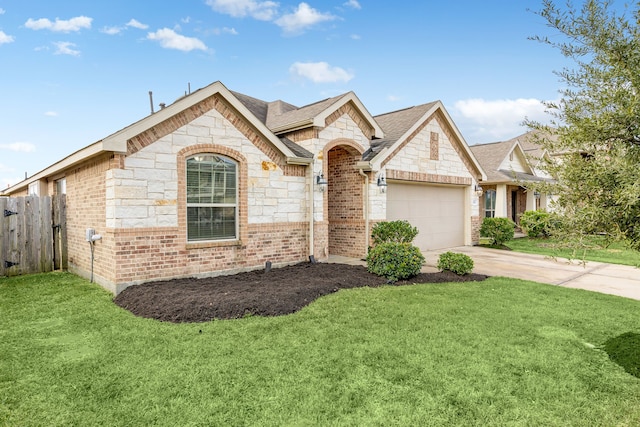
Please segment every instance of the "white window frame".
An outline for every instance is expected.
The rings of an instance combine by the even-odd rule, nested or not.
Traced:
[[[484,208],[485,217],[495,217],[496,203],[496,190],[490,189],[485,191],[484,196],[484,204],[483,208]]]
[[[240,169],[239,164],[235,159],[225,156],[212,153],[201,153],[189,157],[185,159],[185,169],[186,173],[185,182],[187,198],[186,208],[187,226],[187,241],[190,243],[235,241],[239,240],[239,175]],[[234,224],[233,231],[233,237],[227,234],[220,237],[213,237],[216,222],[212,219],[212,215],[206,217],[211,224],[210,236],[206,237],[193,237],[194,233],[190,233],[190,226],[191,222],[189,218],[190,208],[234,208],[234,213],[233,218]],[[234,165],[235,169],[233,172],[235,178],[232,201],[228,200],[222,201],[212,201],[216,197],[221,197],[229,199],[228,188],[228,183],[229,173],[217,171],[212,168],[209,172],[205,170],[199,184],[199,193],[205,201],[196,201],[190,196],[190,192],[193,188],[189,172],[190,170],[189,165],[192,160],[199,162],[212,161],[216,158],[224,162]],[[211,199],[206,202],[207,196]],[[200,224],[199,227],[206,228]],[[222,223],[226,220],[221,219]]]

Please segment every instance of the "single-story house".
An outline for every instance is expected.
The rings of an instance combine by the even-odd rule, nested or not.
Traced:
[[[470,148],[486,174],[487,178],[482,184],[481,211],[481,218],[490,217],[506,217],[519,224],[520,215],[527,210],[549,210],[552,196],[527,189],[527,183],[532,183],[544,181],[551,181],[553,178],[540,168],[541,163],[548,154],[535,141],[535,131],[531,131],[507,141],[473,145]]]
[[[480,212],[475,187],[487,177],[441,102],[437,101],[373,117],[352,91],[299,108],[283,101],[269,102],[231,91],[217,81],[72,154],[2,192],[7,196],[66,193],[69,270],[88,278],[90,272],[95,281],[116,294],[131,284],[181,277],[199,277],[262,268],[268,260],[275,266],[338,255],[363,258],[368,251],[371,227],[378,221],[405,219],[420,229],[415,244],[424,250],[474,244],[478,239]],[[87,239],[87,228],[101,237],[90,244]]]

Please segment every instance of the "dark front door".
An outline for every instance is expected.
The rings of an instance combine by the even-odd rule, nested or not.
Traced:
[[[517,198],[518,192],[516,191],[512,191],[511,194],[511,219],[515,222],[516,222],[517,214],[517,210],[518,202]]]

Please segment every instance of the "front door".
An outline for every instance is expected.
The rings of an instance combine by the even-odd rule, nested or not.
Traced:
[[[518,201],[517,197],[518,193],[517,191],[512,191],[511,194],[511,218],[514,222],[515,224],[517,217],[517,213]]]

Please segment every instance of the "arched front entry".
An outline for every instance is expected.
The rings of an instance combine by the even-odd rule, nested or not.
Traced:
[[[328,219],[329,254],[342,256],[362,258],[366,251],[364,207],[364,178],[356,167],[357,162],[361,160],[362,150],[355,143],[342,141],[325,151],[325,158],[327,162],[326,176],[328,181],[325,207]]]

